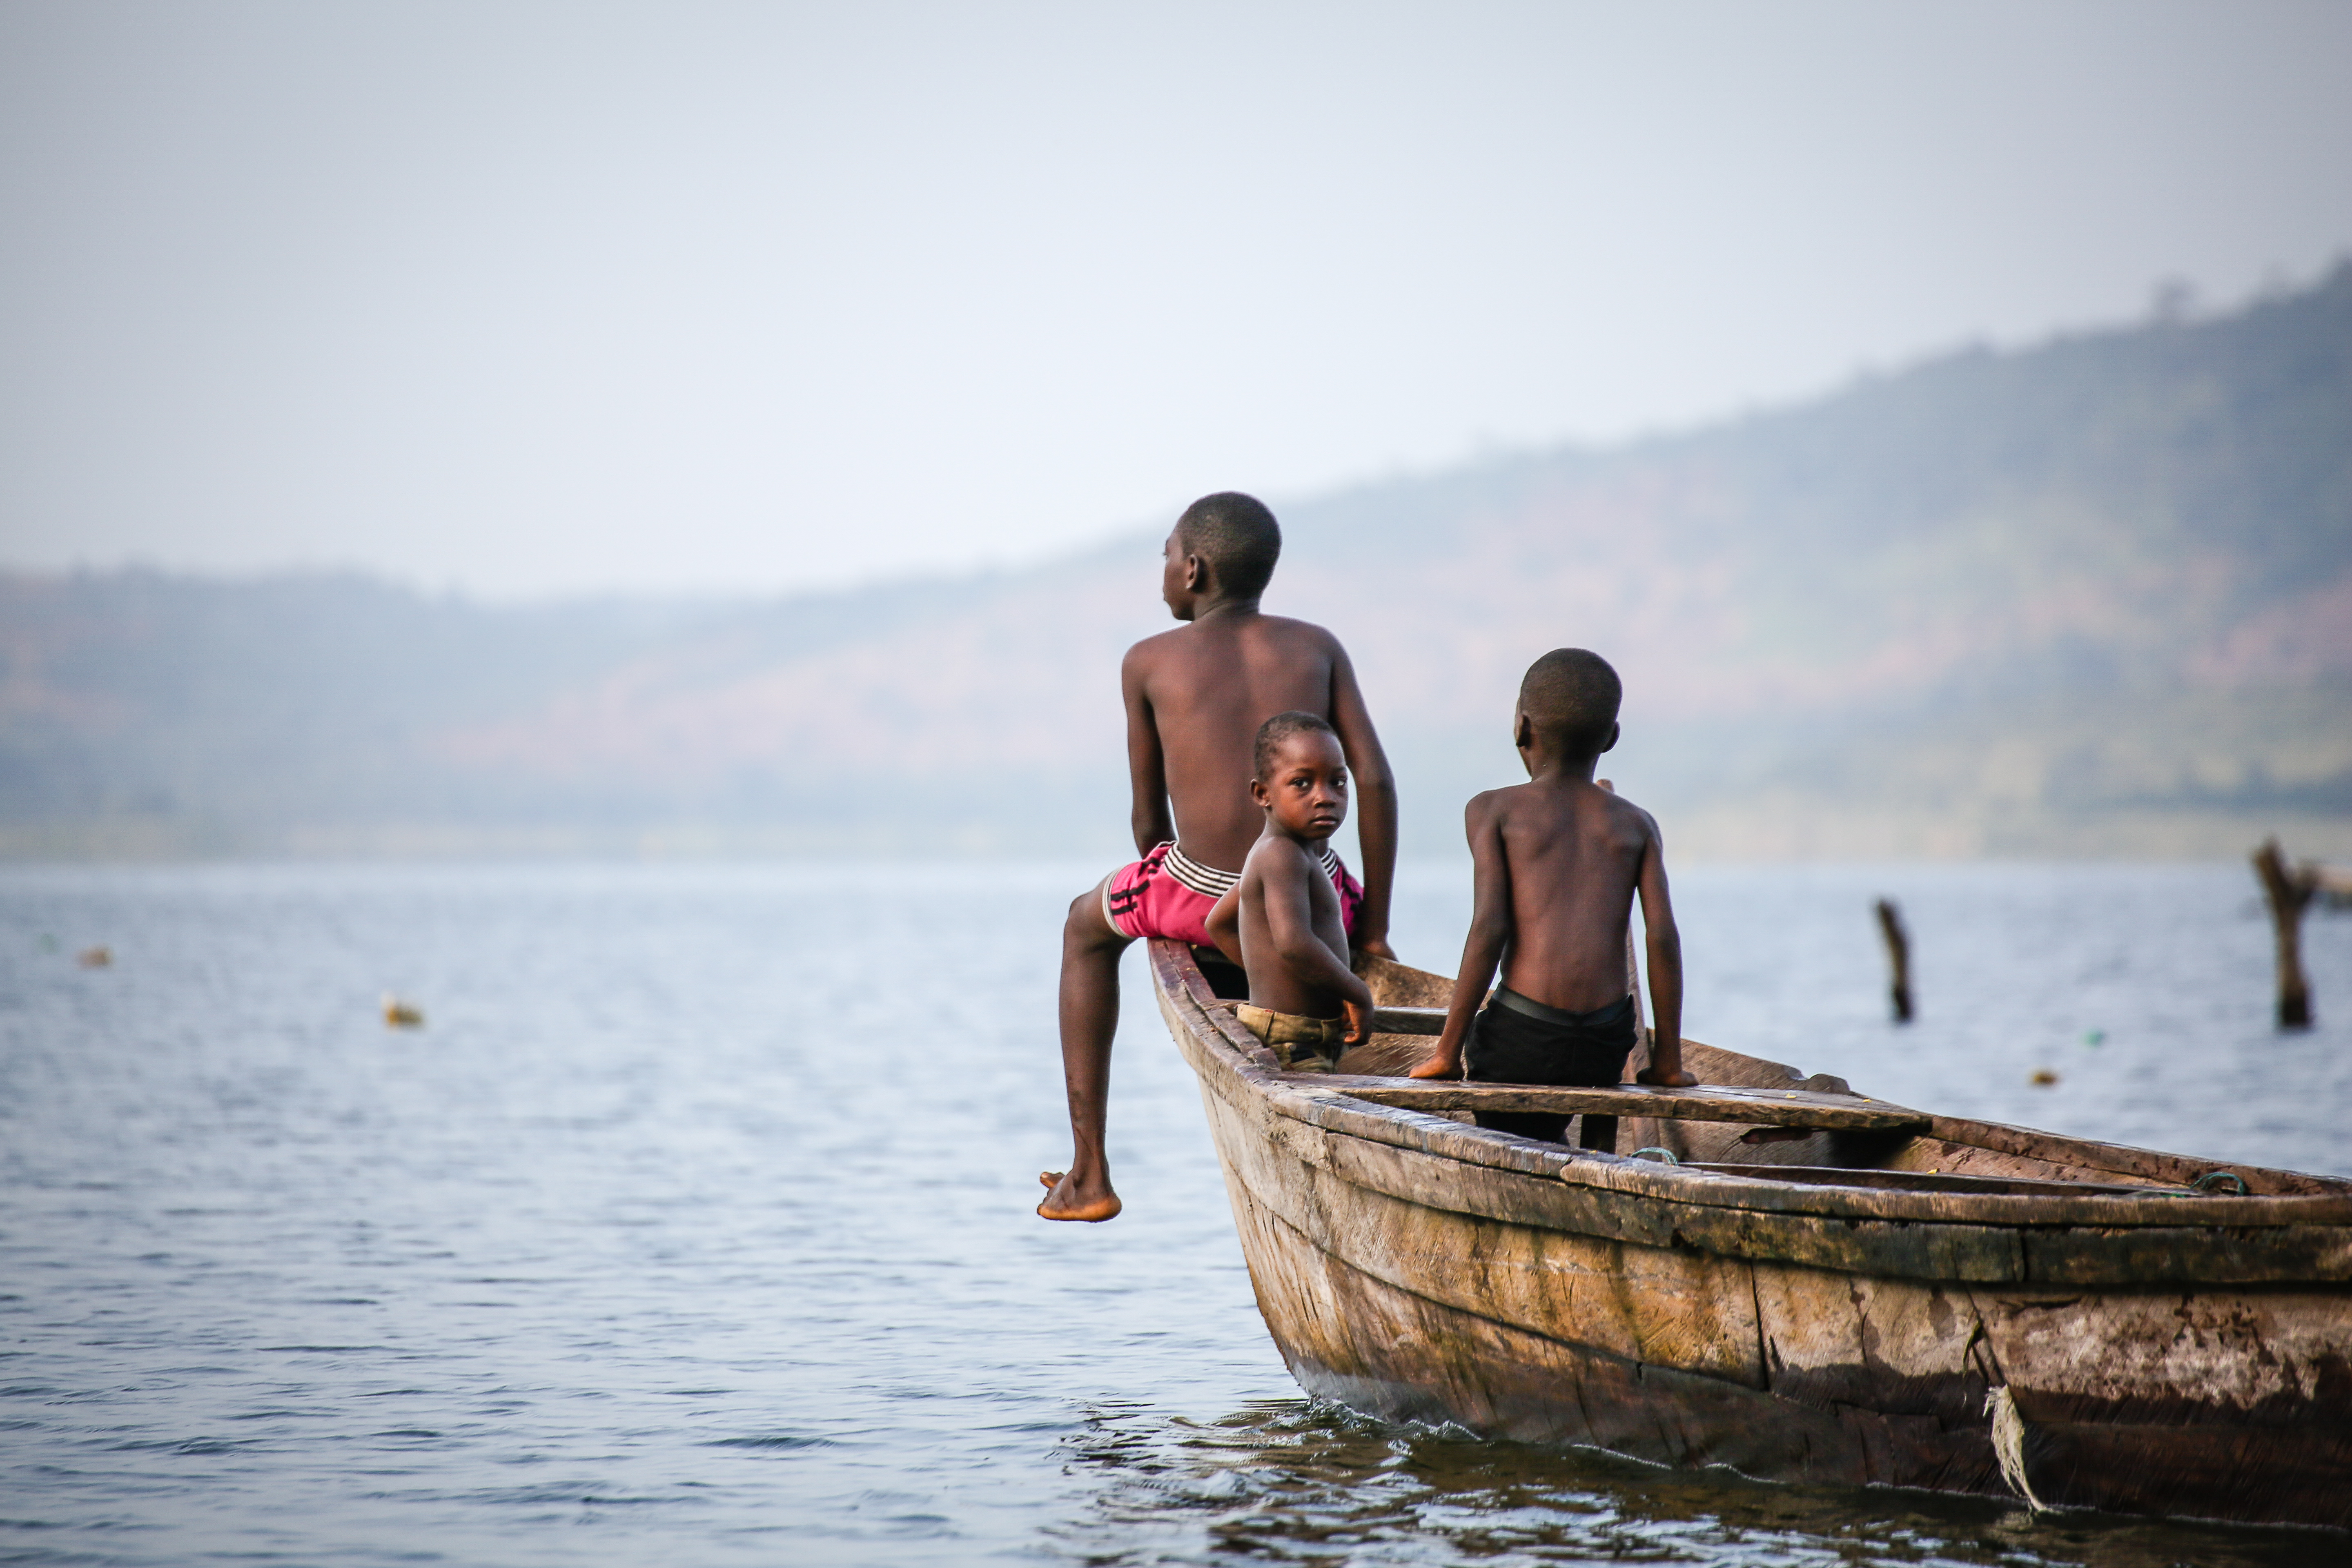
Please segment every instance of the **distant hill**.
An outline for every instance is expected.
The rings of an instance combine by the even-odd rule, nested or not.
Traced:
[[[1626,740],[1605,771],[1660,815],[1680,852],[1712,856],[2235,853],[2275,829],[2297,850],[2352,853],[2352,266],[2309,289],[2210,321],[2155,321],[2009,353],[1971,351],[1858,384],[1817,403],[1614,449],[1527,454],[1282,506],[1286,552],[1268,607],[1329,624],[1351,647],[1406,792],[1408,850],[1452,849],[1465,794],[1514,775],[1507,727],[1517,674],[1536,653],[1564,643],[1600,648],[1627,678]],[[597,603],[499,608],[341,576],[218,583],[139,573],[0,578],[0,852],[23,855],[544,850],[1116,851],[1125,833],[1116,665],[1125,644],[1167,624],[1156,598],[1156,531],[1033,570],[756,603]]]

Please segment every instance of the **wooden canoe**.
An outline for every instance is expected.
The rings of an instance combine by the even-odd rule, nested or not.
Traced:
[[[2191,1159],[1889,1106],[1785,1066],[1686,1041],[1702,1090],[1517,1089],[1395,1079],[1428,1041],[1388,1032],[1343,1057],[1337,1075],[1290,1074],[1235,1021],[1186,945],[1155,940],[1150,954],[1160,1007],[1199,1080],[1258,1304],[1287,1366],[1307,1391],[1387,1418],[1454,1422],[1483,1435],[1595,1447],[1669,1466],[1722,1466],[1760,1479],[2018,1494],[2034,1505],[2352,1528],[2352,1182]],[[1478,1107],[1619,1114],[1619,1148],[1670,1152],[1620,1158],[1476,1127]],[[1390,1028],[1426,1030],[1452,988],[1447,978],[1371,958],[1361,966]]]

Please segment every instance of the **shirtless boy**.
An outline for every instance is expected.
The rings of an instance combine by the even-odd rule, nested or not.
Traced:
[[[1680,1061],[1681,962],[1657,826],[1648,813],[1594,784],[1597,758],[1617,743],[1621,682],[1607,662],[1585,649],[1558,649],[1538,658],[1525,676],[1515,716],[1515,740],[1530,781],[1479,795],[1466,807],[1466,829],[1475,865],[1475,910],[1445,1026],[1431,1057],[1410,1072],[1418,1079],[1465,1075],[1474,1080],[1597,1087],[1617,1084],[1636,1036],[1635,1001],[1627,989],[1625,939],[1633,900],[1638,889],[1644,921],[1654,1015],[1652,1063],[1637,1076],[1642,1083],[1686,1087],[1696,1082]],[[1566,1116],[1481,1111],[1479,1124],[1558,1142],[1565,1137]],[[1613,1152],[1617,1119],[1586,1116],[1583,1146]],[[1478,1005],[1500,962],[1504,983],[1482,1011]]]
[[[1340,868],[1334,878],[1354,947],[1390,957],[1386,937],[1395,843],[1396,801],[1391,777],[1344,648],[1322,627],[1261,613],[1257,603],[1279,556],[1280,532],[1272,514],[1252,497],[1227,492],[1199,500],[1181,515],[1164,545],[1162,597],[1182,626],[1136,644],[1122,664],[1135,842],[1141,857],[1073,901],[1065,928],[1059,1021],[1075,1153],[1068,1172],[1041,1174],[1050,1192],[1036,1211],[1046,1219],[1102,1221],[1120,1212],[1103,1151],[1108,1068],[1118,1005],[1118,963],[1123,949],[1136,939],[1165,935],[1206,947],[1205,915],[1234,881],[1264,822],[1248,792],[1255,734],[1268,716],[1293,710],[1317,714],[1334,726],[1360,798],[1360,837],[1365,863],[1361,888]]]
[[[1251,798],[1263,813],[1265,824],[1243,868],[1239,883],[1213,910],[1206,923],[1220,948],[1241,961],[1249,979],[1248,1002],[1236,1009],[1238,1018],[1291,1070],[1330,1071],[1344,1047],[1368,1039],[1373,999],[1368,986],[1350,971],[1340,900],[1330,869],[1328,840],[1346,818],[1349,774],[1340,742],[1330,725],[1313,713],[1279,713],[1262,725],[1255,739]]]

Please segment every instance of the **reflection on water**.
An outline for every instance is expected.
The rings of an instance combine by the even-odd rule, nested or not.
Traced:
[[[0,870],[0,1561],[23,1563],[829,1564],[1675,1562],[1737,1563],[2266,1564],[2315,1560],[2311,1536],[2028,1516],[2001,1503],[1774,1488],[1368,1422],[1299,1400],[1256,1316],[1197,1098],[1130,961],[1111,1130],[1126,1215],[1100,1228],[1037,1222],[1035,1173],[1067,1152],[1052,1005],[1061,911],[1099,867],[278,867]],[[2269,938],[2240,868],[1692,872],[1679,881],[1695,1034],[1847,1076],[1882,1096],[2210,1154],[2342,1172],[2352,1160],[2352,919],[2315,918],[2308,939],[2322,1026],[2294,1037],[2268,1031]],[[1439,969],[1458,951],[1467,885],[1425,868],[1403,880],[1398,948]],[[1889,1028],[1869,900],[1902,896],[1919,947],[1920,1024]],[[386,991],[421,1005],[423,1027],[386,1028]],[[2031,1090],[2026,1070],[2055,1058],[2064,1086]]]
[[[1206,1425],[1110,1405],[1091,1411],[1087,1433],[1065,1441],[1071,1464],[1101,1478],[1091,1520],[1059,1534],[1074,1556],[1096,1564],[1254,1562],[1365,1564],[1652,1563],[1738,1565],[1983,1564],[1990,1568],[2282,1568],[2343,1560],[2342,1536],[2306,1531],[2261,1531],[2032,1512],[2001,1501],[1877,1489],[1765,1485],[1724,1472],[1675,1473],[1603,1454],[1480,1440],[1458,1430],[1390,1426],[1317,1400],[1261,1401]]]

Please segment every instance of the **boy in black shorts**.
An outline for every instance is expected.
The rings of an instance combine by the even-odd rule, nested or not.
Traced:
[[[1658,827],[1651,815],[1593,782],[1598,757],[1616,744],[1622,683],[1606,660],[1583,649],[1558,649],[1537,660],[1524,679],[1515,718],[1515,740],[1530,781],[1475,796],[1465,813],[1475,874],[1475,910],[1444,1029],[1431,1056],[1410,1075],[1428,1079],[1465,1073],[1473,1080],[1596,1087],[1617,1084],[1636,1037],[1634,998],[1627,992],[1625,939],[1633,897],[1642,899],[1654,1015],[1652,1059],[1638,1081],[1675,1087],[1696,1082],[1680,1063],[1681,963]],[[1566,1116],[1480,1111],[1479,1124],[1557,1142],[1566,1134]],[[1587,1116],[1583,1146],[1613,1152],[1617,1120]],[[1483,1011],[1478,1005],[1500,963],[1504,983]]]

